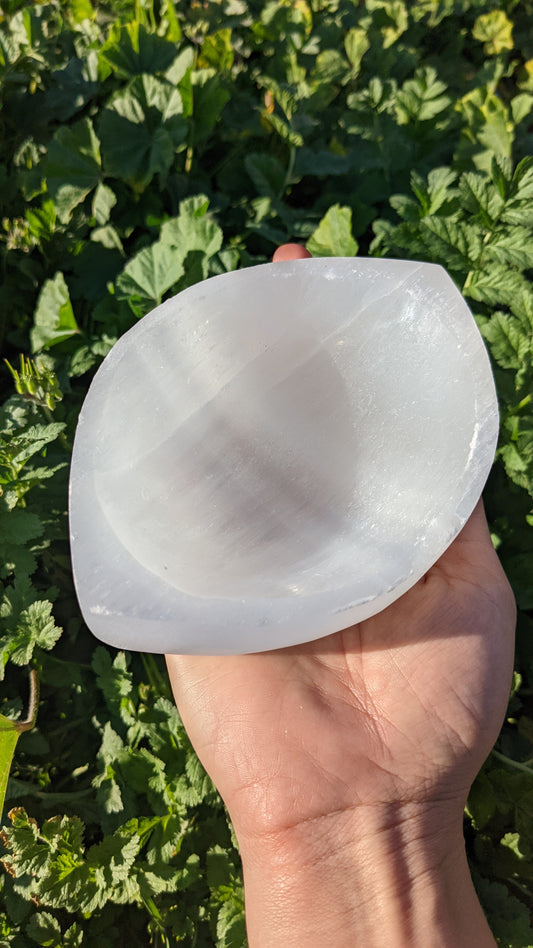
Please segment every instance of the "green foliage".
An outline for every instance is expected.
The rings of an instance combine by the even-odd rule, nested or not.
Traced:
[[[2,402],[0,409],[0,790],[10,809],[3,828],[0,927],[1,943],[12,946],[235,946],[245,945],[241,865],[222,803],[191,749],[171,698],[160,659],[114,652],[97,644],[80,620],[71,582],[66,511],[68,463],[78,412],[94,372],[117,338],[162,299],[209,276],[269,259],[277,243],[299,239],[316,255],[370,254],[427,260],[445,266],[469,301],[491,354],[500,401],[501,433],[496,462],[484,495],[492,535],[520,605],[515,686],[499,741],[474,785],[464,820],[468,850],[480,896],[499,944],[511,948],[533,946],[533,400],[533,150],[532,0],[496,4],[478,0],[366,0],[357,4],[343,0],[213,0],[193,5],[164,0],[51,0],[45,5],[6,0],[0,7],[0,334]],[[28,665],[42,684],[37,724],[25,715]]]

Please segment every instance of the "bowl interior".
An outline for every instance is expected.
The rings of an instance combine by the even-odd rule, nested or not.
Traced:
[[[419,265],[393,261],[350,261],[342,268],[317,260],[243,270],[194,287],[159,308],[116,345],[99,380],[102,396],[97,445],[92,458],[96,495],[114,535],[141,565],[187,596],[230,599],[300,596],[349,587],[352,599],[369,599],[396,584],[442,552],[477,490],[475,463],[480,443],[494,437],[485,424],[493,393],[486,354],[469,311],[444,271]]]

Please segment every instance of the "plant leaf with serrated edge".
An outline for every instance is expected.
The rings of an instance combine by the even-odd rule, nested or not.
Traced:
[[[352,234],[352,213],[350,208],[336,204],[329,209],[317,228],[307,242],[306,247],[313,256],[356,256],[358,245]]]
[[[142,315],[150,309],[161,302],[164,294],[180,279],[184,272],[183,266],[178,256],[170,246],[162,241],[158,241],[149,247],[145,247],[128,262],[116,282],[116,295],[119,300],[124,299],[129,301],[136,315]]]
[[[92,203],[92,213],[96,222],[101,227],[108,223],[112,208],[116,205],[117,199],[113,191],[106,185],[99,183],[93,196]]]
[[[65,223],[69,220],[72,212],[97,185],[101,174],[101,163],[99,142],[90,120],[86,118],[70,126],[63,126],[55,133],[49,145],[44,165],[48,191],[54,202],[59,219]]]
[[[188,253],[198,251],[209,258],[219,251],[222,245],[223,234],[221,229],[208,211],[209,199],[202,194],[183,200],[180,204],[178,216],[167,221],[161,226],[160,241],[174,250],[176,259],[184,262]],[[203,276],[208,276],[206,271]]]
[[[149,75],[141,75],[132,80],[125,89],[115,96],[101,114],[99,132],[101,137],[104,168],[109,175],[124,180],[139,192],[144,191],[156,173],[166,174],[172,165],[177,150],[184,145],[187,132],[187,123],[183,115],[183,103],[178,89]]]
[[[483,227],[491,228],[497,220],[504,206],[504,201],[491,183],[483,175],[467,172],[461,176],[459,183],[459,192],[463,207],[477,218]]]
[[[504,368],[518,369],[522,363],[527,352],[531,350],[533,340],[525,334],[519,320],[505,313],[495,312],[487,323],[482,326],[481,331],[483,336],[489,344],[491,353],[495,360]]]
[[[62,272],[58,270],[53,279],[46,280],[39,295],[34,316],[34,325],[31,333],[32,351],[37,352],[43,349],[47,349],[70,338],[79,333],[70,298],[69,291]]]
[[[241,892],[233,891],[230,898],[223,902],[218,913],[217,922],[217,944],[218,948],[240,948],[245,942],[246,937],[244,915],[244,900]]]
[[[58,946],[62,944],[61,937],[61,928],[56,918],[49,913],[45,912],[39,912],[32,916],[26,928],[26,933],[32,940],[41,946]]]
[[[134,76],[143,74],[152,75],[165,72],[177,56],[175,44],[149,30],[141,23],[136,20],[130,23],[117,23],[113,24],[106,41],[99,51],[99,58],[109,64],[116,75],[121,78],[129,79]]]
[[[28,664],[36,647],[50,651],[62,634],[62,629],[56,625],[52,613],[52,603],[47,600],[34,598],[39,594],[32,591],[27,576],[20,579],[16,575],[14,585],[6,588],[0,606],[0,678],[2,678],[8,660],[18,665]]]

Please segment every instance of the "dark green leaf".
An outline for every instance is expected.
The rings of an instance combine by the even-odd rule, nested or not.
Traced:
[[[61,127],[55,134],[50,143],[44,166],[46,176],[48,191],[54,202],[59,220],[68,221],[73,211],[98,184],[101,173],[100,147],[90,119],[83,119],[73,125]]]
[[[165,174],[169,171],[178,149],[185,143],[187,124],[183,116],[183,104],[179,90],[149,75],[141,75],[132,80],[123,92],[117,94],[102,113],[99,128],[102,144],[104,167],[109,175],[127,181],[136,191],[143,192],[156,173]]]
[[[165,72],[174,60],[176,55],[176,48],[174,44],[153,32],[149,31],[143,24],[136,20],[130,23],[114,23],[106,41],[100,50],[99,57],[109,65],[118,77],[128,79],[141,74],[152,75]]]

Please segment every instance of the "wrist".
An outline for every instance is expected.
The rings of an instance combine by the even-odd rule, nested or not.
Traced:
[[[453,948],[491,948],[495,944],[474,891],[467,864],[462,833],[462,813],[452,817],[411,805],[406,807],[369,807],[328,815],[269,836],[238,833],[243,863],[249,948],[272,948],[290,943],[295,948],[320,948],[327,943],[339,948],[352,948],[360,944],[370,948],[386,945],[390,948]]]

